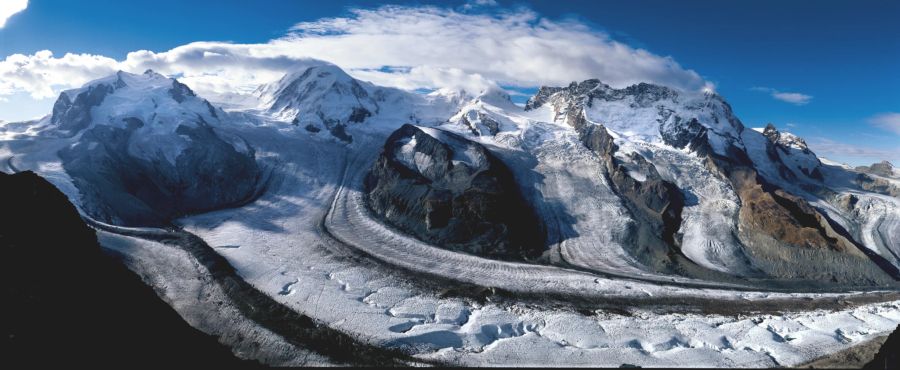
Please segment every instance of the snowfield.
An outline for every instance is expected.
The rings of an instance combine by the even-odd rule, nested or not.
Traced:
[[[197,236],[225,259],[242,279],[272,299],[321,324],[372,346],[401,350],[423,364],[455,365],[614,366],[772,367],[797,365],[892,332],[900,323],[900,300],[895,288],[797,292],[736,281],[711,281],[654,272],[636,260],[626,247],[632,217],[605,176],[603,165],[549,105],[527,111],[511,103],[502,92],[490,90],[475,98],[447,90],[421,95],[355,81],[335,66],[312,65],[259,90],[259,102],[228,112],[212,108],[203,120],[215,121],[216,134],[242,153],[255,153],[256,161],[273,172],[261,196],[236,207],[179,218],[174,224]],[[446,250],[401,233],[372,216],[365,204],[364,178],[382,149],[386,138],[403,123],[414,123],[436,139],[451,131],[486,146],[509,166],[523,192],[547,227],[546,263],[500,261]],[[765,137],[753,130],[738,131],[725,117],[724,105],[707,104],[709,96],[649,105],[629,97],[584,109],[589,121],[606,125],[619,148],[619,157],[638,152],[654,164],[661,177],[676,184],[687,198],[679,231],[682,254],[702,267],[740,277],[756,277],[736,238],[740,200],[730,184],[712,173],[697,154],[665,144],[659,130],[661,124],[695,116],[711,123],[709,141],[717,152],[731,139],[758,155],[751,158],[765,177],[778,178],[779,172],[765,153]],[[275,365],[325,365],[334,360],[291,342],[245,316],[212,279],[204,265],[178,246],[135,237],[128,233],[165,235],[172,230],[109,227],[98,233],[102,246],[116,253],[192,325],[231,345],[237,355]],[[900,199],[853,189],[847,170],[826,164],[823,170],[834,194],[827,200],[795,184],[783,184],[831,216],[868,249],[900,267]],[[48,136],[49,118],[0,130],[0,169],[11,171],[34,170],[62,190],[87,218],[89,205],[64,169],[57,153],[80,138]],[[198,99],[189,99],[186,106],[155,106],[140,92],[173,85],[163,78],[131,82],[129,93],[90,111],[119,123],[122,117],[140,116],[148,123],[144,137],[165,154],[145,153],[139,140],[128,148],[134,156],[175,160],[185,137],[162,144],[154,135],[172,138],[171,126],[185,112],[207,111]],[[398,158],[410,169],[427,168],[431,159],[414,151],[414,140],[398,148]],[[470,163],[480,160],[459,145],[454,160]],[[849,209],[839,207],[841,196],[856,196]],[[805,157],[789,163],[796,168],[813,166]],[[647,175],[634,168],[628,176],[644,182]],[[351,141],[332,130],[342,126]],[[296,89],[304,94],[284,97]]]

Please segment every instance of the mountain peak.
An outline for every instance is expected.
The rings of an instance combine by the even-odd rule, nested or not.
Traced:
[[[343,131],[347,124],[361,123],[380,112],[380,106],[394,90],[377,87],[369,83],[357,80],[335,65],[323,62],[311,65],[304,65],[287,74],[277,82],[261,87],[259,93],[263,108],[278,119],[288,121],[297,126],[303,127],[312,133],[328,131],[341,140],[349,142],[353,139]]]
[[[112,75],[89,82],[79,88],[63,91],[54,105],[51,121],[62,135],[71,136],[94,124],[99,124],[124,127],[130,123],[139,121],[155,130],[172,131],[183,123],[209,123],[218,121],[220,113],[205,100],[199,97],[188,87],[174,79],[149,70],[142,74],[135,74],[124,71],[119,71]]]

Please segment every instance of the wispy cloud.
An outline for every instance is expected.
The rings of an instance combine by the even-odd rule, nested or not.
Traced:
[[[876,115],[869,119],[869,123],[876,127],[899,134],[900,134],[900,113],[890,112]]]
[[[464,6],[463,4],[463,9],[468,10],[474,9],[480,7],[484,7],[497,6],[498,4],[496,0],[469,0]]]
[[[767,93],[775,99],[796,105],[804,105],[809,103],[813,98],[813,96],[805,94],[794,92],[783,92],[772,88],[764,87],[752,87],[751,90],[763,92]]]
[[[818,155],[830,158],[844,158],[852,160],[857,163],[871,163],[872,161],[889,160],[895,161],[900,160],[900,148],[886,149],[859,146],[835,141],[824,137],[814,137],[807,140],[808,146]]]
[[[322,59],[337,64],[353,75],[379,84],[409,89],[450,87],[461,88],[474,92],[491,84],[519,87],[529,87],[541,85],[565,85],[572,81],[596,77],[613,86],[622,87],[640,82],[650,82],[687,90],[699,90],[710,85],[698,73],[684,68],[673,59],[615,41],[607,34],[575,20],[550,20],[526,9],[508,10],[496,7],[483,11],[470,12],[438,7],[409,7],[387,6],[369,10],[359,9],[351,11],[349,16],[297,24],[286,36],[260,44],[238,44],[215,42],[198,42],[180,46],[165,52],[137,51],[128,54],[125,60],[115,60],[100,55],[70,54],[58,57],[47,51],[27,55],[15,54],[0,62],[0,95],[24,90],[36,97],[45,97],[65,88],[79,86],[88,80],[104,76],[118,69],[137,72],[150,68],[167,75],[175,75],[203,95],[250,90],[260,83],[272,81],[306,58]]]
[[[26,9],[28,5],[28,0],[2,0],[0,3],[0,29],[5,27],[7,20],[14,15]]]

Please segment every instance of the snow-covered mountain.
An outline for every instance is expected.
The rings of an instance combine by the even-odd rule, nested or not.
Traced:
[[[85,215],[113,225],[102,226],[104,246],[128,256],[125,262],[152,282],[191,324],[222,337],[243,355],[289,365],[305,340],[259,312],[300,312],[304,330],[334,329],[370,346],[403,350],[416,359],[494,365],[515,351],[537,364],[582,360],[588,363],[684,364],[779,366],[798,364],[815,355],[844,348],[853,340],[866,340],[897,325],[895,294],[900,263],[900,203],[893,178],[855,171],[818,158],[800,138],[771,126],[759,131],[745,127],[722,96],[645,84],[616,89],[596,79],[540,89],[522,108],[498,87],[470,93],[445,89],[423,95],[359,81],[332,64],[307,62],[275,83],[257,89],[259,106],[221,110],[177,81],[152,72],[137,75],[122,72],[61,94],[50,116],[39,120],[5,124],[0,132],[0,169],[36,171],[60,188]],[[743,317],[734,313],[769,312],[775,306],[778,316]],[[254,311],[260,295],[264,295],[268,311]],[[120,226],[172,226],[179,228],[124,228]],[[622,317],[604,309],[633,310]],[[227,269],[227,284],[215,283]],[[781,315],[785,306],[798,312]]]
[[[731,276],[812,281],[823,278],[847,282],[892,281],[897,274],[896,265],[890,266],[871,248],[865,247],[849,234],[854,228],[832,220],[834,207],[820,197],[831,190],[822,183],[822,164],[799,137],[769,127],[762,133],[746,129],[721,96],[709,93],[690,93],[648,84],[640,84],[621,89],[614,89],[597,80],[589,80],[566,87],[543,87],[526,105],[527,115],[544,121],[564,124],[574,130],[582,144],[597,155],[602,167],[595,175],[605,177],[610,190],[617,195],[631,222],[622,247],[646,269],[704,278],[720,279],[719,271]],[[504,107],[476,102],[454,119],[476,136],[483,136],[484,131],[471,124],[493,116],[489,122],[515,122],[515,116],[524,114],[499,100]]]
[[[239,202],[253,195],[261,177],[261,172],[255,161],[254,149],[243,139],[217,129],[228,121],[227,115],[177,81],[148,70],[140,75],[123,72],[88,83],[84,87],[62,92],[54,107],[50,125],[40,134],[52,137],[61,137],[70,144],[61,147],[58,154],[66,171],[80,192],[85,210],[98,219],[126,225],[152,225],[163,224],[177,216],[192,212],[205,211]]]
[[[348,134],[346,128],[351,125],[372,121],[407,122],[428,124],[446,119],[459,103],[460,97],[453,92],[441,91],[426,95],[412,93],[397,89],[376,86],[370,83],[354,79],[336,65],[324,63],[303,67],[286,75],[277,82],[262,86],[256,92],[262,108],[272,117],[303,128],[312,133],[326,132],[345,142],[352,142],[352,136]]]
[[[528,207],[536,210],[549,236],[544,257],[599,271],[615,267],[651,274],[670,274],[724,281],[740,278],[810,281],[825,279],[854,284],[892,281],[900,264],[891,262],[898,247],[894,242],[865,243],[896,233],[895,226],[868,231],[861,217],[842,200],[839,185],[849,184],[859,190],[879,192],[883,184],[838,176],[844,169],[824,165],[800,138],[770,126],[760,131],[746,129],[722,97],[713,93],[687,92],[644,83],[617,90],[595,79],[560,87],[543,87],[522,107],[515,105],[504,91],[494,87],[475,95],[445,90],[425,95],[379,86],[355,79],[333,64],[306,63],[273,84],[261,86],[257,92],[261,107],[254,116],[279,127],[293,127],[304,137],[349,145],[357,135],[367,142],[348,149],[362,151],[405,123],[452,132],[494,152],[511,170]],[[48,119],[11,127],[68,143],[57,147],[62,166],[80,193],[84,208],[97,218],[123,224],[161,223],[175,216],[235,204],[254,195],[263,176],[252,145],[244,137],[256,125],[242,124],[245,113],[221,111],[176,80],[148,71],[140,76],[123,72],[62,93]],[[592,231],[582,230],[578,222],[565,228],[548,227],[561,212],[571,217],[597,219]],[[549,192],[544,185],[531,183],[535,176],[568,182],[572,196]],[[556,166],[554,158],[582,158],[579,172]],[[613,256],[578,249],[582,243],[593,244],[598,237]],[[457,227],[458,236],[443,230],[441,240],[466,240],[476,231]],[[397,199],[378,198],[382,211],[410,201],[400,192]],[[575,202],[599,196],[602,202],[591,210]],[[556,203],[553,215],[545,214],[548,200]],[[404,212],[402,207],[387,214],[388,221]],[[572,188],[575,178],[590,182]],[[880,234],[870,239],[865,232]]]

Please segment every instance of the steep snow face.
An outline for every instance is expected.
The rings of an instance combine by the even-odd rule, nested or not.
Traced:
[[[507,112],[514,112],[522,110],[512,102],[508,94],[495,86],[484,91],[475,98],[461,105],[459,110],[449,121],[456,124],[477,136],[496,136],[500,131],[512,129],[517,125],[509,120]]]
[[[727,157],[734,154],[733,149],[746,153],[753,165],[767,181],[788,188],[799,179],[804,182],[821,182],[820,161],[807,147],[803,139],[788,133],[780,133],[772,127],[769,131],[761,132],[747,129],[734,114],[729,104],[720,96],[713,93],[680,91],[666,87],[643,83],[616,90],[596,80],[587,80],[580,83],[573,83],[566,87],[544,87],[526,104],[526,109],[536,109],[543,106],[550,106],[552,121],[567,123],[570,109],[583,110],[585,118],[591,123],[603,125],[616,139],[616,143],[627,153],[635,144],[648,144],[657,148],[693,151],[699,145],[708,145],[714,153]]]
[[[169,164],[175,164],[176,158],[191,144],[188,136],[176,132],[180,127],[195,128],[201,125],[219,125],[222,112],[194,94],[186,85],[149,70],[140,75],[123,72],[91,82],[83,87],[62,92],[54,107],[51,121],[62,135],[75,135],[86,129],[99,125],[134,131],[134,135],[128,144],[128,154],[147,160],[154,160],[161,155]],[[228,138],[235,147],[244,154],[249,153],[246,145],[239,140]]]
[[[278,82],[260,87],[257,92],[263,110],[274,119],[291,123],[313,133],[327,133],[346,142],[352,142],[351,127],[360,124],[388,126],[395,128],[401,123],[430,124],[446,120],[466,98],[465,93],[449,90],[439,90],[427,95],[423,95],[392,88],[381,87],[355,79],[336,66],[321,62],[286,75]]]
[[[253,149],[241,138],[218,129],[230,123],[226,114],[195,95],[187,86],[151,71],[139,75],[122,72],[90,83],[81,88],[63,92],[54,107],[51,125],[43,134],[70,138],[71,143],[58,151],[65,169],[81,192],[85,210],[93,216],[110,222],[133,225],[164,223],[176,215],[212,209],[248,198],[254,191],[260,176]]]
[[[379,102],[391,98],[396,98],[397,91],[389,89],[377,88],[373,85],[356,80],[334,65],[325,65],[307,67],[301,71],[287,74],[278,82],[261,88],[259,92],[263,106],[276,117],[304,125],[310,124],[322,127],[351,122],[358,123],[379,112]]]
[[[719,95],[708,93],[694,93],[674,90],[666,87],[643,83],[616,90],[596,80],[587,80],[580,83],[573,83],[565,88],[543,87],[526,105],[526,109],[534,109],[548,104],[553,108],[554,120],[563,120],[569,108],[583,109],[587,120],[603,125],[616,136],[631,142],[639,141],[654,144],[665,144],[677,148],[684,148],[706,132],[714,151],[725,153],[728,144],[735,144],[740,147],[739,135],[745,128],[733,114],[730,106]]]

